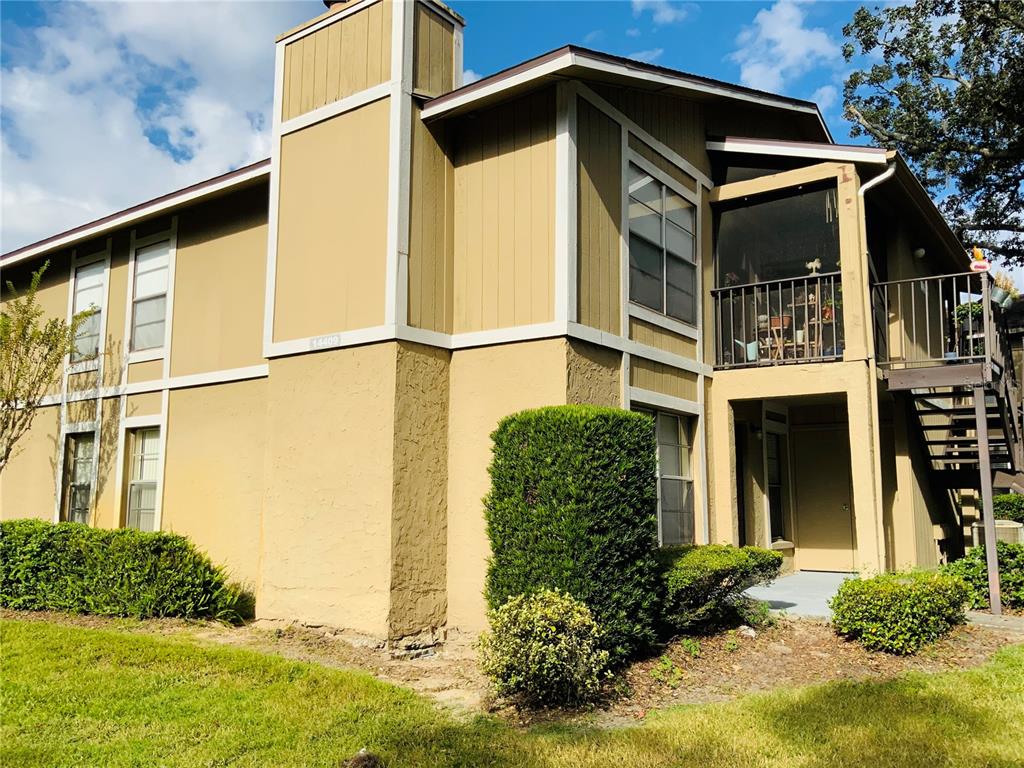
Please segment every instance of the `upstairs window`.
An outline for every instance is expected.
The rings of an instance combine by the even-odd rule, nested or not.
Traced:
[[[636,166],[630,163],[628,189],[629,227],[629,296],[631,301],[689,324],[696,324],[695,208],[690,202]]]
[[[133,430],[130,436],[130,470],[127,496],[128,502],[127,527],[143,531],[154,531],[160,450],[160,428],[153,427]]]
[[[89,522],[92,488],[92,473],[94,462],[95,436],[92,432],[68,435],[66,439],[61,509],[61,520],[86,524]]]
[[[155,349],[163,346],[165,337],[165,323],[170,245],[169,240],[136,249],[133,294],[131,342],[131,351]]]
[[[102,260],[75,268],[73,313],[77,314],[92,309],[93,313],[83,321],[77,332],[71,355],[71,362],[75,363],[96,358],[99,350],[101,319],[104,283],[105,264]]]

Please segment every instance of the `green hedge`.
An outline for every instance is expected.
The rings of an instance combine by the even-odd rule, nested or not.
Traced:
[[[996,548],[999,567],[1001,601],[1004,606],[1011,608],[1024,608],[1024,544],[1013,544],[998,540]],[[973,547],[964,558],[942,566],[941,571],[957,576],[965,581],[967,585],[971,607],[977,609],[988,608],[988,582],[985,550],[984,546]]]
[[[603,643],[615,664],[654,641],[658,604],[655,443],[653,422],[648,416],[616,409],[588,406],[559,406],[521,412],[503,419],[492,436],[494,442],[490,492],[485,501],[485,514],[492,552],[486,582],[486,599],[493,610],[511,597],[544,587],[561,590],[587,604],[602,632]]]
[[[993,499],[994,519],[1011,520],[1017,522],[1024,523],[1024,495],[1013,493],[995,495]]]
[[[513,597],[498,608],[489,612],[490,631],[480,637],[481,668],[491,680],[497,693],[503,696],[517,696],[529,705],[577,705],[597,697],[604,679],[610,655],[600,647],[601,633],[588,608],[578,600],[556,590],[541,589],[534,593]]]
[[[742,593],[752,586],[772,581],[778,576],[783,559],[780,553],[765,549],[749,546],[739,548],[729,545],[706,545],[678,547],[663,550],[660,554],[663,570],[664,592],[663,619],[670,629],[676,632],[685,632],[700,628],[711,628],[733,618],[743,599]]]
[[[885,574],[868,579],[849,579],[842,584],[830,604],[833,613],[832,624],[838,634],[858,641],[870,650],[879,650],[900,655],[913,654],[923,646],[946,634],[953,626],[965,621],[965,609],[968,599],[968,589],[964,581],[955,575],[939,572],[911,572],[905,573]]]
[[[223,569],[216,567],[184,537],[166,533],[145,533],[129,529],[106,530],[75,523],[52,524],[37,519],[0,522],[0,606],[24,610],[51,610],[141,618],[159,617],[214,618],[236,620],[251,615],[252,598],[237,586],[228,584]]]

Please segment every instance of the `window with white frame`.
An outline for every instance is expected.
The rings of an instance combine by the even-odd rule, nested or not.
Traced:
[[[691,442],[692,418],[675,414],[636,409],[651,416],[655,422],[657,445],[659,543],[664,546],[694,543],[693,479],[691,465]]]
[[[102,306],[104,287],[105,263],[102,259],[75,268],[74,287],[73,314],[77,315],[88,310],[92,310],[91,314],[83,320],[76,333],[75,340],[70,359],[74,363],[96,358],[99,351]]]
[[[631,162],[628,177],[629,242],[629,297],[631,301],[686,323],[696,324],[697,298],[695,230],[695,207],[682,196]]]
[[[160,429],[156,427],[147,427],[133,430],[130,434],[129,485],[127,490],[128,508],[126,527],[144,531],[154,531],[157,494],[159,461],[160,455]]]
[[[66,436],[61,511],[61,520],[86,524],[89,522],[93,483],[93,474],[95,443],[95,435],[91,431],[86,433],[70,434]]]
[[[164,345],[170,250],[170,241],[166,240],[136,249],[135,257],[131,338],[131,351],[137,351],[160,348]]]

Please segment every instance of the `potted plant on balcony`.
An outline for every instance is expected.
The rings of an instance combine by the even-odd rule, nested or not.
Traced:
[[[1019,292],[1014,283],[1013,279],[1006,273],[1001,271],[996,273],[993,278],[993,285],[990,291],[990,297],[991,301],[1005,309],[1009,307],[1019,296]]]
[[[958,330],[958,351],[960,357],[973,357],[984,354],[983,314],[984,308],[981,300],[959,304],[953,311],[954,322]]]
[[[792,315],[789,313],[784,313],[780,314],[778,310],[773,308],[771,311],[770,326],[773,330],[779,329],[788,330],[792,323]]]

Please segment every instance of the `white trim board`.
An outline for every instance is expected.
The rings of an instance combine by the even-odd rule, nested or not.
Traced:
[[[388,80],[381,83],[283,122],[279,126],[280,135],[284,136],[328,119],[362,107],[391,95],[391,84]]]
[[[572,67],[660,85],[700,94],[711,95],[816,116],[825,135],[831,140],[831,135],[816,106],[799,104],[767,94],[752,93],[741,89],[701,81],[685,75],[651,71],[638,61],[635,66],[604,59],[570,47],[560,54],[544,61],[529,65],[516,74],[507,76],[495,75],[492,80],[462,94],[454,94],[436,99],[436,105],[428,103],[423,114],[424,119],[434,118],[488,97]]]
[[[867,163],[885,165],[887,161],[887,152],[883,149],[871,147],[855,147],[821,144],[810,142],[795,142],[738,138],[727,137],[720,140],[708,140],[705,147],[710,151],[791,157],[844,162]]]
[[[700,402],[688,400],[631,386],[629,388],[631,405],[636,404],[645,405],[670,411],[698,416],[703,420],[704,414],[704,407]]]

